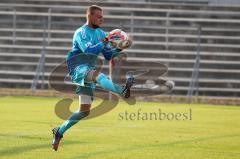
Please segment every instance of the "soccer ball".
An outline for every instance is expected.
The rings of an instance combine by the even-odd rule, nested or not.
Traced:
[[[169,91],[173,90],[175,86],[175,83],[172,81],[171,80],[167,80],[165,83],[166,86],[168,87]]]
[[[119,29],[116,29],[112,30],[109,34],[109,41],[112,47],[122,50],[128,48],[132,45],[132,41],[127,34],[123,31]]]

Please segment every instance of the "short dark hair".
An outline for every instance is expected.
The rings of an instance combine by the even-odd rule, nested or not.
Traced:
[[[87,14],[93,14],[95,10],[99,10],[102,11],[102,8],[99,6],[95,5],[91,5],[87,10]]]

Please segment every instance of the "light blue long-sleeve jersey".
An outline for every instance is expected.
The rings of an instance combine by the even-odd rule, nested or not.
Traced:
[[[84,53],[89,53],[97,55],[101,52],[102,52],[105,46],[103,42],[102,41],[105,37],[106,35],[104,31],[99,28],[95,29],[90,28],[87,24],[84,25],[75,31],[73,38],[73,43],[72,50]]]
[[[119,54],[119,51],[115,50],[110,47],[110,44],[105,45],[102,41],[106,36],[106,34],[101,28],[93,29],[91,28],[86,24],[76,30],[73,37],[73,44],[72,49],[68,54],[67,59],[68,67],[71,71],[73,69],[78,65],[87,63],[86,58],[82,58],[80,54],[84,53],[84,55],[89,55],[93,57],[96,57],[102,53],[105,59],[109,60]],[[93,58],[89,61],[90,65],[94,62],[94,58]]]

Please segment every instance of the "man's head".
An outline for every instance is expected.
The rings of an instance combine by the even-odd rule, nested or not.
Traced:
[[[96,28],[100,27],[102,23],[103,19],[103,15],[102,10],[99,6],[95,5],[90,6],[87,10],[87,23],[90,27],[95,29]]]

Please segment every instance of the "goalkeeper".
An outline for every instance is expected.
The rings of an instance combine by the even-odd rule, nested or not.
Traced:
[[[66,131],[80,120],[88,115],[90,112],[91,105],[93,101],[93,94],[96,83],[104,89],[120,95],[125,98],[128,98],[130,95],[130,89],[135,79],[131,76],[128,77],[124,86],[122,86],[115,84],[104,74],[96,70],[95,67],[97,57],[101,52],[106,60],[110,60],[119,54],[121,50],[111,46],[111,41],[114,37],[118,36],[119,32],[115,31],[111,32],[107,37],[105,33],[100,27],[102,23],[103,19],[102,9],[98,6],[94,5],[87,8],[87,22],[81,28],[77,29],[73,37],[73,43],[72,50],[68,54],[66,59],[68,68],[69,74],[73,83],[78,85],[76,92],[79,96],[80,105],[80,109],[76,112],[71,115],[69,119],[64,122],[60,127],[56,127],[52,129],[53,135],[52,148],[57,151],[60,141]],[[129,47],[131,45],[131,41],[126,41],[128,42],[123,44],[122,49]]]

